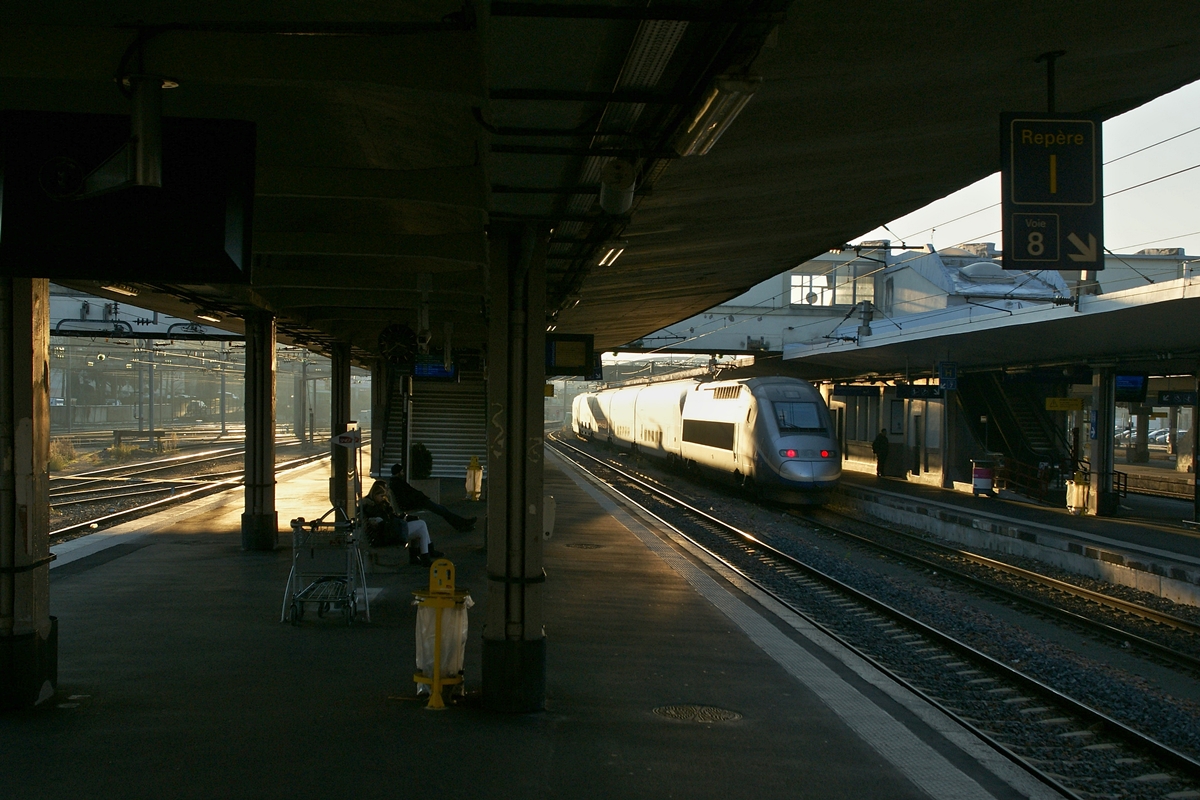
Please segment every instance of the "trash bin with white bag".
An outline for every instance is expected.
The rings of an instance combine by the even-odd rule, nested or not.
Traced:
[[[468,622],[467,612],[474,604],[468,589],[455,588],[455,566],[448,559],[438,559],[429,567],[430,580],[428,589],[413,589],[414,604],[418,605],[416,624],[416,672],[413,679],[417,684],[418,695],[429,694],[431,699],[425,708],[436,710],[445,708],[442,696],[442,686],[462,686]]]

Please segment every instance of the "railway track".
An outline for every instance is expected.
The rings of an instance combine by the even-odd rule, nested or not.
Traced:
[[[1006,602],[1024,606],[1033,611],[1110,638],[1123,646],[1127,644],[1179,667],[1200,673],[1200,624],[1148,606],[1076,585],[1072,583],[906,532],[827,509],[815,512],[791,511],[793,515],[875,550],[952,579]],[[876,535],[867,535],[850,529],[848,525],[834,525],[827,520],[827,516],[836,516],[856,526],[872,529]],[[1127,622],[1130,617],[1153,624],[1156,631],[1139,631]],[[1062,596],[1057,604],[1037,596],[1028,589],[1050,590],[1049,594]],[[983,577],[955,565],[956,561],[984,568]],[[878,540],[879,535],[902,540],[906,547],[895,547]],[[996,576],[985,573],[999,573],[1014,579],[1009,586],[997,583]],[[1102,608],[1112,611],[1101,620],[1095,616]],[[1066,607],[1061,601],[1067,598],[1077,601]],[[928,555],[913,552],[913,548],[928,551]]]
[[[196,466],[241,456],[244,448],[225,448],[219,450],[117,466],[63,477],[63,485],[51,489],[51,508],[60,510],[65,507],[121,504],[132,499],[164,494],[169,496],[147,502],[74,521],[49,531],[52,542],[92,531],[172,505],[197,499],[241,485],[243,470],[239,469],[176,478],[148,480],[140,477],[152,473]],[[276,473],[328,458],[328,451],[276,463]],[[130,479],[139,481],[131,486]],[[77,488],[91,484],[91,488]]]
[[[1078,701],[1071,693],[990,654],[899,606],[911,589],[887,592],[887,585],[862,587],[832,573],[838,568],[833,559],[819,565],[723,521],[654,484],[561,440],[551,439],[554,449],[642,510],[665,523],[708,556],[728,566],[908,687],[1067,797],[1101,796],[1136,797],[1192,796],[1185,793],[1200,790],[1200,761],[1188,753],[1094,705]]]

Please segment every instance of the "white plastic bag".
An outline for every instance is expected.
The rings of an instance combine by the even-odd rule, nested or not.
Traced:
[[[443,679],[456,676],[463,668],[468,627],[468,611],[475,603],[469,595],[462,603],[448,609],[439,609],[420,605],[417,610],[416,627],[416,668],[425,675],[433,677],[433,656],[435,649],[435,636],[436,614],[440,611],[442,615],[441,666],[440,675]],[[430,694],[431,687],[427,684],[417,684],[418,695]]]

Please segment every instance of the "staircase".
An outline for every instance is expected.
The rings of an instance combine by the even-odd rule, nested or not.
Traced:
[[[1004,455],[1001,477],[1008,488],[1029,496],[1056,501],[1061,491],[1061,482],[1074,468],[1069,462],[1069,449],[1065,433],[1057,428],[1055,421],[1043,408],[1045,397],[1054,388],[1046,385],[1025,385],[1005,382],[996,373],[963,375],[957,395],[967,424],[979,445]],[[990,420],[987,424],[979,422],[984,414]]]
[[[1003,393],[1008,402],[1009,410],[1020,431],[1021,437],[1027,447],[1037,455],[1048,457],[1058,456],[1055,445],[1047,431],[1045,414],[1028,391],[1017,390],[1014,386]]]

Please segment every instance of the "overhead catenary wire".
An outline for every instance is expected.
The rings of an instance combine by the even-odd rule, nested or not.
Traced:
[[[1102,165],[1106,166],[1154,148],[1200,130],[1200,125],[1185,131],[1170,136],[1158,141],[1104,162]],[[903,241],[913,238],[917,235],[956,222],[1002,205],[996,202],[946,221],[918,230],[905,237],[898,237]],[[886,230],[891,231],[885,226],[881,226]]]

